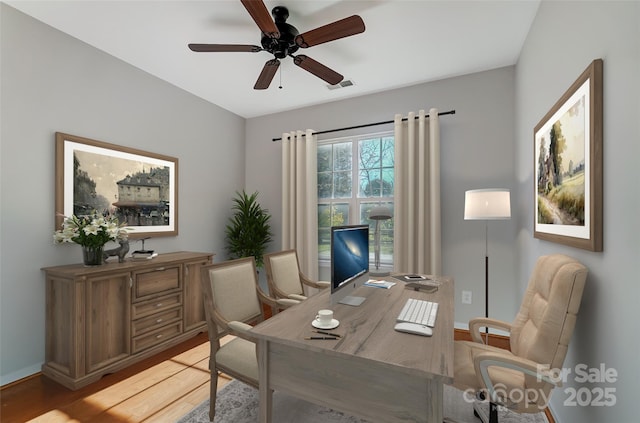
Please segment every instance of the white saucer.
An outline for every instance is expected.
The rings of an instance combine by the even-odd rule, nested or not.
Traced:
[[[333,320],[328,324],[324,325],[320,323],[317,319],[314,319],[311,323],[313,327],[320,329],[333,329],[339,326],[339,321],[335,319],[331,319]]]

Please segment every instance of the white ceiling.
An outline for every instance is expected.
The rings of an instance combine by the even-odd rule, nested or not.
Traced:
[[[268,10],[278,5],[288,7],[290,14],[287,23],[294,25],[301,33],[354,14],[361,15],[367,28],[364,33],[298,51],[311,57],[342,74],[356,84],[352,87],[329,90],[325,82],[293,64],[292,58],[285,58],[269,89],[261,91],[253,90],[253,86],[265,62],[273,57],[268,53],[194,53],[187,48],[187,43],[260,44],[260,31],[239,0],[170,1],[156,0],[118,1],[114,0],[34,1],[8,1],[4,2],[37,19],[168,82],[239,115],[248,118],[366,94],[515,64],[541,0],[423,0],[331,0],[265,0]]]

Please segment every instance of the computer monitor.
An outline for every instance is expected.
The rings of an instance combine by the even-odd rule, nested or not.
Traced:
[[[331,228],[331,305],[338,303],[357,306],[364,302],[364,297],[357,297],[349,295],[358,287],[368,280],[369,264],[369,225],[349,225],[347,226],[335,226]]]

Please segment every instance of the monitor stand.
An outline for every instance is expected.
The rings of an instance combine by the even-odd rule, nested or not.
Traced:
[[[353,306],[358,306],[362,304],[365,300],[365,297],[349,296],[345,296],[345,297],[338,301],[341,305],[342,304]]]

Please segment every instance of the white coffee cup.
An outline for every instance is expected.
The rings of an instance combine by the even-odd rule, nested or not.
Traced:
[[[323,309],[319,310],[316,316],[316,320],[322,325],[328,325],[332,322],[333,318],[333,311],[328,309]]]

